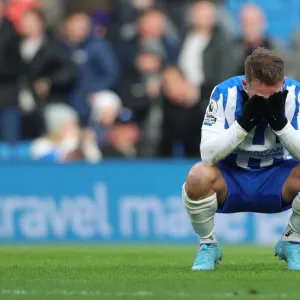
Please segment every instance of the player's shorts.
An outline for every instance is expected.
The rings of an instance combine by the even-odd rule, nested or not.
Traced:
[[[224,213],[248,212],[267,213],[278,213],[289,209],[292,207],[282,199],[282,190],[283,186],[294,167],[298,165],[298,161],[291,159],[292,160],[287,160],[275,166],[259,169],[245,169],[237,167],[233,167],[221,162],[217,165],[221,171],[224,178],[227,184],[228,190],[227,199],[223,205],[218,208],[217,213]]]

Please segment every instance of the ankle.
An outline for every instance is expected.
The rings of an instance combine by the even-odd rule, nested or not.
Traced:
[[[215,244],[217,243],[217,239],[215,233],[212,234],[212,235],[206,238],[200,238],[200,244]]]
[[[291,226],[288,226],[285,232],[283,233],[282,238],[283,241],[292,242],[300,242],[300,233],[296,232]]]

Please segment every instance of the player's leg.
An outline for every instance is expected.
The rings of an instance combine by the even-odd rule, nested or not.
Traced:
[[[227,186],[221,172],[218,167],[214,166],[212,167],[198,162],[190,171],[182,190],[183,200],[194,230],[196,234],[200,237],[200,247],[196,259],[192,268],[194,270],[209,270],[214,269],[214,264],[218,262],[221,258],[221,249],[218,247],[216,237],[214,231],[214,216],[218,207],[218,201],[221,205],[225,202],[227,195]]]
[[[285,202],[289,203],[292,207],[292,214],[289,220],[289,223],[286,230],[281,239],[276,246],[276,255],[278,255],[280,259],[286,260],[288,264],[288,268],[292,270],[300,270],[300,164],[299,166],[294,167],[284,185],[282,191],[282,196]]]
[[[201,239],[201,243],[208,243],[217,242],[214,233],[214,225],[213,218],[217,210],[218,204],[222,204],[225,202],[227,194],[227,186],[221,172],[218,167],[214,166],[212,167],[198,162],[190,171],[182,190],[184,203],[190,217],[194,229]]]

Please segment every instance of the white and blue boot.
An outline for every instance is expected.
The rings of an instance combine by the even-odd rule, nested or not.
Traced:
[[[201,244],[196,256],[196,258],[192,267],[193,272],[194,271],[198,271],[213,270],[215,269],[215,264],[218,264],[222,259],[222,251],[220,247],[215,243],[211,243],[213,244]]]

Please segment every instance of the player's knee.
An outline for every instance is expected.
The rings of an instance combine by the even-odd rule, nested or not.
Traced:
[[[194,166],[193,166],[189,172],[188,176],[186,180],[185,190],[188,197],[192,200],[200,200],[209,196],[213,194],[215,192],[212,190],[214,179],[215,181],[215,170],[211,167],[207,165],[201,164],[203,163],[198,163]]]

